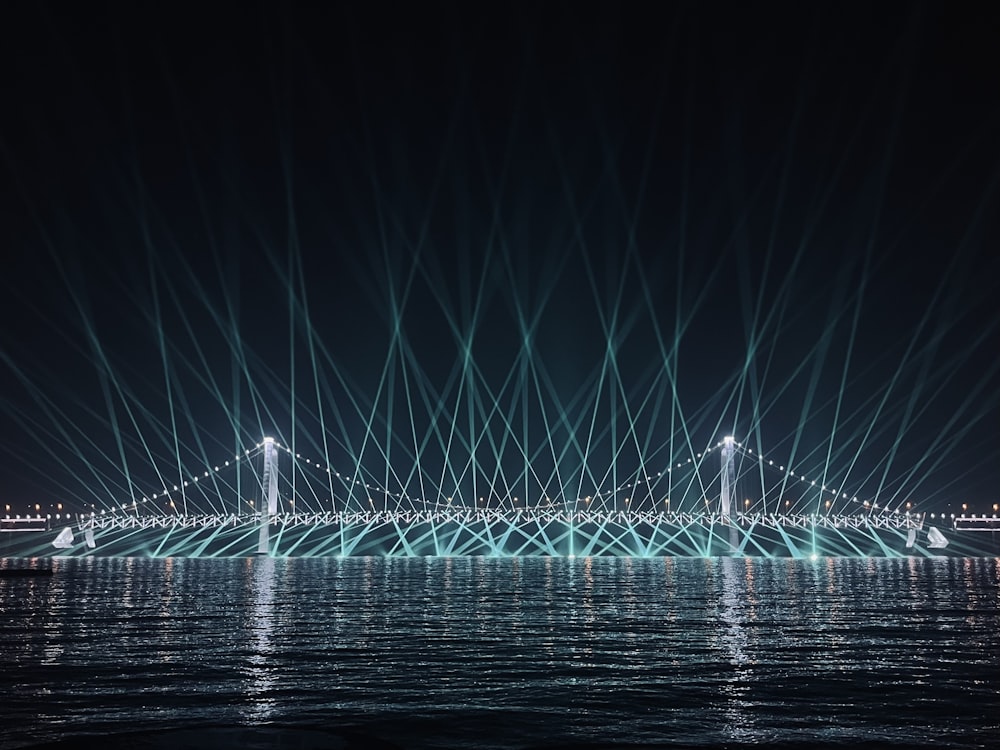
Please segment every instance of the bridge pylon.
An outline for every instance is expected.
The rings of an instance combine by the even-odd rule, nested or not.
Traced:
[[[721,456],[721,479],[720,514],[722,524],[728,526],[729,555],[741,555],[739,536],[733,517],[733,496],[735,492],[735,439],[731,436],[726,436],[723,441]]]
[[[264,451],[264,463],[262,475],[262,488],[264,496],[262,499],[260,515],[260,525],[257,554],[262,555],[269,554],[269,529],[271,517],[277,514],[278,479],[278,452],[274,439],[266,436],[263,441]],[[266,498],[266,503],[262,501]]]
[[[725,436],[721,452],[721,505],[720,514],[722,518],[728,521],[732,518],[732,503],[735,486],[735,439],[731,436]]]

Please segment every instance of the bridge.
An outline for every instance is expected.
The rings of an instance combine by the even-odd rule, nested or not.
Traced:
[[[494,489],[472,499],[458,487],[452,495],[418,496],[374,482],[371,475],[342,473],[326,462],[305,457],[272,438],[144,496],[87,513],[5,517],[0,531],[22,532],[12,546],[13,533],[0,535],[0,554],[71,554],[227,557],[252,555],[337,557],[355,555],[450,556],[742,556],[781,557],[938,555],[947,547],[959,555],[999,549],[1000,522],[995,518],[945,518],[879,504],[809,478],[728,437],[702,451],[654,472],[637,472],[613,488],[570,498],[564,488],[539,487],[534,496],[500,495]],[[970,541],[964,530],[988,531]]]

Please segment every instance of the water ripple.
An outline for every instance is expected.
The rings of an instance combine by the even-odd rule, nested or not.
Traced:
[[[63,559],[51,579],[0,581],[0,625],[6,688],[0,749],[87,732],[100,733],[201,724],[361,726],[404,747],[515,747],[559,742],[658,743],[696,745],[791,743],[982,746],[1000,738],[995,710],[1000,689],[1000,560],[766,560],[484,559],[250,559],[242,560]]]

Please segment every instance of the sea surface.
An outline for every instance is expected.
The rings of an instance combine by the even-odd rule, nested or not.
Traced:
[[[358,748],[383,742],[403,748],[518,748],[608,744],[726,747],[773,745],[1000,747],[1000,559],[678,559],[429,558],[261,559],[98,558],[0,561],[0,566],[52,565],[51,579],[0,579],[0,749],[57,741],[126,732],[153,734],[173,728],[246,727],[292,736],[299,730],[352,731]]]

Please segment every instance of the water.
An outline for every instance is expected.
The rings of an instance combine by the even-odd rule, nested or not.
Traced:
[[[56,559],[52,579],[0,579],[0,631],[3,645],[0,749],[74,736],[201,725],[351,727],[407,748],[515,747],[576,742],[697,745],[802,744],[984,747],[1000,740],[1000,559],[586,559],[392,558],[320,559],[90,559]]]

